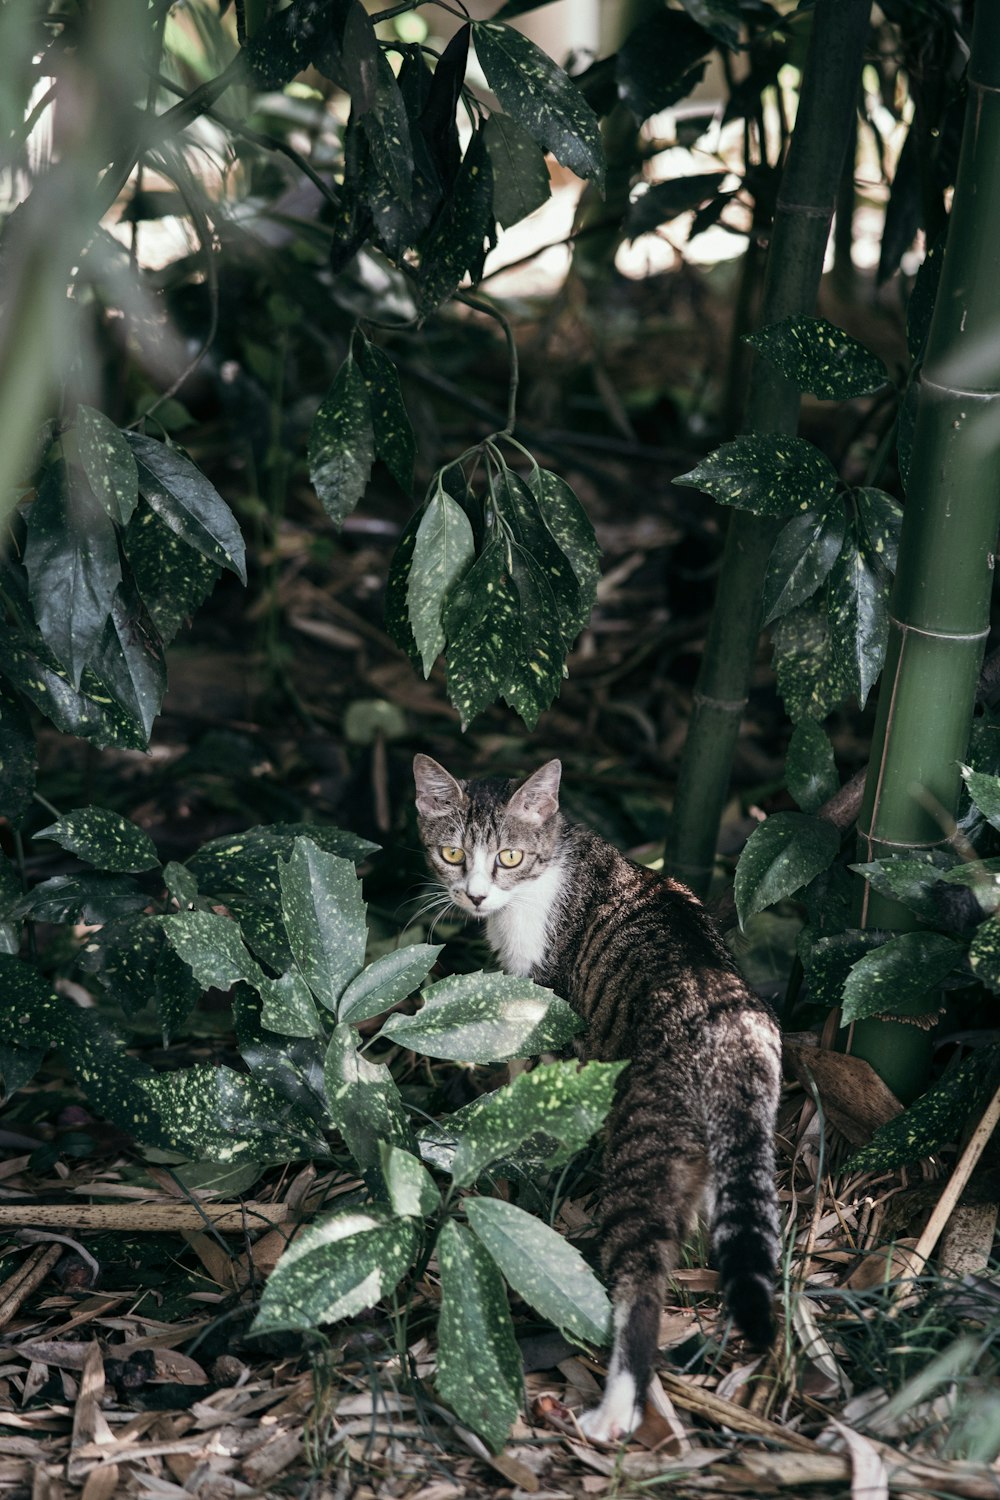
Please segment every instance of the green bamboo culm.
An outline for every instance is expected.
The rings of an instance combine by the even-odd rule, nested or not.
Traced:
[[[859,823],[860,857],[865,860],[931,848],[946,843],[960,792],[960,765],[967,751],[978,677],[988,630],[1000,509],[1000,5],[982,4],[976,8],[964,133],[942,271],[921,374],[897,572],[890,602],[890,637],[881,683],[870,768]],[[869,1061],[900,1098],[910,1100],[925,1083],[930,1047],[927,1027],[937,1009],[936,992],[928,996],[928,1014],[907,1023],[879,1017],[854,1023],[849,1050]],[[862,900],[861,925],[900,931],[913,927],[912,913],[866,886]]]
[[[667,855],[670,871],[705,896],[711,877],[720,821],[729,785],[732,761],[758,645],[764,575],[781,522],[736,510],[730,520],[714,609],[694,695],[692,718],[681,763]],[[777,203],[760,316],[761,327],[793,315],[813,313],[846,149],[851,136],[864,48],[868,36],[871,0],[817,0],[803,76],[798,113]],[[794,433],[798,427],[799,390],[766,359],[755,358],[743,428],[752,432]]]

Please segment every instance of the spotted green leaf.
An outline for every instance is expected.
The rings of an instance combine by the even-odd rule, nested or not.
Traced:
[[[536,659],[534,674],[546,697],[539,707],[547,707],[561,681],[563,648],[568,648],[589,617],[592,599],[584,600],[582,588],[573,563],[557,542],[553,529],[546,524],[545,510],[552,514],[554,525],[564,530],[575,523],[578,529],[578,552],[586,543],[586,530],[580,523],[579,507],[575,512],[566,504],[566,495],[555,485],[543,480],[540,470],[536,485],[539,495],[515,472],[505,468],[499,477],[492,496],[498,514],[511,536],[510,559],[521,602],[523,644],[519,656],[533,657],[535,644],[544,643],[546,651]]]
[[[862,487],[851,492],[856,504],[861,528],[869,557],[876,557],[890,573],[895,573],[902,523],[902,508],[897,500],[880,489],[869,487]]]
[[[135,1084],[160,1132],[166,1135],[170,1147],[194,1158],[226,1164],[253,1161],[261,1164],[282,1163],[303,1156],[326,1157],[329,1153],[323,1136],[304,1112],[297,1109],[263,1078],[242,1073],[224,1065],[198,1064],[191,1067],[141,1076]],[[140,1141],[148,1141],[148,1136],[138,1129],[133,1132]]]
[[[426,506],[417,510],[405,525],[390,562],[386,586],[384,615],[387,632],[398,647],[407,654],[415,667],[422,665],[410,624],[407,597],[409,580],[417,536]]]
[[[740,856],[734,884],[734,894],[740,925],[744,926],[749,917],[798,891],[832,863],[839,849],[839,832],[831,823],[799,813],[781,812],[771,815],[752,832]]]
[[[140,502],[121,538],[122,545],[134,578],[137,591],[160,637],[169,644],[179,629],[194,613],[211,591],[221,572],[216,564],[189,546],[144,502]]]
[[[445,1123],[454,1129],[455,1145],[449,1166],[457,1186],[470,1186],[491,1163],[505,1158],[534,1137],[546,1137],[545,1161],[564,1162],[586,1145],[603,1123],[613,1101],[616,1082],[626,1063],[587,1062],[582,1068],[574,1061],[543,1064],[518,1076],[511,1083],[482,1098]],[[440,1157],[440,1164],[447,1170],[449,1163]]]
[[[367,938],[365,916],[366,906],[361,893],[361,884],[350,861],[323,851],[310,838],[296,839],[288,862],[279,864],[283,920],[298,967],[316,998],[329,1009],[334,1009],[346,985],[362,969]]]
[[[797,945],[809,992],[810,1001],[817,1006],[839,1007],[842,1001],[845,982],[854,964],[881,943],[881,934],[850,928],[827,936],[816,937],[812,929],[806,928],[801,934]]]
[[[790,717],[796,721],[805,718],[821,720],[849,696],[851,688],[844,664],[831,648],[829,623],[824,600],[818,599],[791,611],[775,622],[771,632],[778,688]]]
[[[112,600],[111,611],[98,644],[91,657],[91,664],[95,677],[105,685],[120,708],[140,723],[147,742],[160,708],[167,683],[165,658],[162,641],[130,578],[125,577]]]
[[[814,594],[827,577],[838,557],[846,535],[847,524],[843,509],[838,503],[818,512],[811,510],[795,515],[779,533],[771,553],[762,596],[763,621],[765,625],[803,603]]]
[[[453,589],[474,560],[475,551],[472,527],[464,511],[443,489],[439,488],[425,510],[417,534],[407,588],[407,603],[410,623],[426,679],[445,644],[445,632],[442,619],[443,606]]]
[[[870,883],[873,889],[905,905],[924,920],[933,922],[940,911],[934,895],[935,887],[945,875],[953,858],[940,851],[922,853],[916,852],[906,857],[891,857],[850,865],[851,870]]]
[[[822,318],[794,315],[748,336],[746,341],[773,364],[801,390],[823,399],[844,400],[873,393],[889,381],[889,373],[883,361],[858,341]]]
[[[140,493],[162,522],[184,542],[212,563],[232,571],[246,584],[245,549],[241,533],[232,512],[213,485],[187,457],[177,449],[138,433],[131,432],[125,435],[138,465]]]
[[[526,548],[515,545],[510,548],[510,573],[518,594],[520,610],[520,636],[511,672],[503,688],[503,695],[508,704],[515,709],[529,729],[534,728],[541,713],[549,707],[559,691],[563,677],[565,640],[563,625],[566,615],[565,607],[561,609],[555,590],[559,582]],[[564,558],[560,569],[564,577],[570,571]]]
[[[138,502],[138,472],[135,459],[124,435],[104,413],[85,405],[80,405],[77,410],[76,440],[79,457],[91,490],[112,520],[123,526],[129,522]]]
[[[531,1055],[564,1045],[581,1029],[582,1022],[565,1002],[528,979],[506,974],[483,972],[451,976],[423,990],[423,1005],[415,1015],[390,1015],[379,1034],[424,1055],[466,1062],[498,1062]]]
[[[155,846],[147,833],[125,817],[109,809],[89,805],[75,810],[39,831],[34,837],[49,839],[99,869],[122,873],[134,873],[152,868],[159,863]]]
[[[590,519],[568,483],[552,471],[540,470],[529,481],[542,519],[558,548],[569,562],[579,586],[575,613],[570,609],[567,596],[564,621],[567,644],[588,624],[597,593],[597,586],[600,576],[600,550]]]
[[[808,441],[794,436],[762,433],[745,435],[722,445],[689,472],[676,478],[675,483],[705,491],[720,503],[731,505],[758,515],[781,517],[790,512],[823,509],[836,492],[838,482],[836,472],[826,457]]]
[[[27,513],[24,558],[33,610],[40,632],[60,663],[68,669],[70,684],[76,689],[102,635],[122,573],[114,525],[78,469],[58,464],[46,468],[37,495]]]
[[[336,525],[340,525],[359,502],[367,486],[375,456],[375,440],[367,384],[357,364],[349,354],[340,367],[328,392],[316,413],[309,435],[308,461],[311,480],[324,509]]]
[[[145,750],[149,741],[141,721],[123,709],[105,685],[89,667],[83,670],[78,691],[72,686],[68,669],[59,663],[36,629],[9,626],[0,620],[0,649],[6,678],[40,709],[61,732],[77,735],[102,748],[109,746]]]
[[[189,968],[167,941],[159,920],[156,916],[137,915],[104,926],[98,937],[88,944],[83,956],[89,968],[96,973],[110,995],[128,1016],[135,1016],[151,1003],[159,1019],[165,1046],[176,1036],[203,990]]]
[[[520,599],[509,570],[506,546],[495,530],[477,560],[466,573],[445,605],[444,620],[447,643],[447,685],[449,698],[458,711],[463,729],[502,692],[509,678],[521,640]]]
[[[174,861],[170,861],[163,867],[163,879],[169,893],[182,909],[193,904],[198,894],[197,879],[187,867]]]
[[[426,317],[455,291],[467,271],[474,283],[481,276],[487,244],[495,242],[493,203],[493,168],[480,128],[466,149],[451,195],[432,227],[422,247],[418,302],[421,315]]]
[[[862,708],[883,666],[889,631],[886,582],[870,564],[863,542],[859,543],[856,529],[852,526],[827,580],[826,600],[832,650],[852,691]]]
[[[361,344],[359,363],[367,391],[376,455],[387,467],[404,493],[409,494],[412,488],[416,446],[415,438],[402,396],[398,375],[392,359],[378,346],[364,340]]]
[[[52,923],[82,923],[99,926],[141,909],[148,904],[149,896],[130,877],[121,874],[88,873],[79,875],[53,877],[35,886],[23,900],[23,912],[37,921]]]
[[[391,1205],[396,1214],[421,1218],[434,1213],[440,1203],[440,1193],[430,1174],[419,1159],[410,1152],[382,1140],[379,1145],[380,1162]]]
[[[361,1170],[365,1172],[379,1164],[379,1142],[386,1141],[405,1147],[411,1145],[411,1135],[397,1086],[385,1065],[369,1061],[358,1049],[358,1038],[355,1029],[346,1023],[339,1023],[333,1028],[324,1061],[324,1078],[331,1122],[339,1131]]]
[[[547,202],[551,194],[550,176],[542,152],[530,133],[508,115],[491,114],[484,127],[484,142],[493,168],[494,214],[501,226],[505,228],[521,221]]]
[[[504,110],[563,165],[582,177],[603,182],[604,158],[597,119],[574,82],[543,51],[522,34],[499,22],[474,22],[473,29],[475,48],[486,79]]]
[[[601,1348],[611,1340],[611,1306],[605,1290],[578,1250],[541,1220],[503,1199],[470,1197],[465,1200],[466,1213],[472,1229],[494,1259],[510,1286],[533,1308],[563,1333]]]
[[[411,995],[423,983],[441,951],[441,945],[411,944],[382,955],[361,971],[348,985],[341,996],[337,1010],[338,1020],[355,1024],[381,1014],[391,1006]]]
[[[392,1217],[377,1208],[343,1210],[315,1221],[292,1240],[265,1286],[258,1315],[250,1331],[255,1335],[285,1329],[311,1329],[339,1321],[372,1306],[394,1290],[413,1262],[419,1243],[419,1229],[411,1217]]]
[[[442,1227],[436,1244],[442,1293],[437,1342],[438,1346],[437,1390],[462,1422],[482,1437],[494,1452],[500,1451],[521,1408],[523,1388],[523,1367],[508,1308],[506,1292],[498,1269],[485,1247],[467,1230],[449,1219]]]
[[[995,915],[978,927],[968,951],[969,963],[977,978],[995,992],[1000,992],[1000,922]]]
[[[684,9],[693,20],[703,27],[722,45],[733,50],[739,48],[742,32],[743,18],[741,0],[682,0]]]
[[[1000,829],[1000,777],[976,771],[966,766],[962,766],[962,775],[972,800],[993,827]]]
[[[312,824],[272,824],[207,841],[187,862],[187,867],[198,881],[200,890],[215,897],[245,895],[256,902],[277,906],[280,902],[279,863],[291,856],[296,838],[306,837],[319,848],[353,862],[359,861],[378,848],[375,844],[336,828]]]
[[[995,1084],[994,1072],[997,1060],[997,1046],[993,1045],[975,1051],[947,1070],[931,1088],[900,1114],[878,1128],[870,1141],[843,1164],[844,1172],[885,1172],[929,1157],[960,1138],[963,1126],[983,1109]]]
[[[840,781],[835,765],[833,748],[827,735],[816,721],[806,719],[796,725],[789,743],[785,765],[787,786],[802,812],[808,814],[814,813],[839,789]]]
[[[939,998],[932,993],[963,956],[965,946],[941,934],[926,932],[908,932],[892,938],[857,961],[852,967],[844,986],[841,1024],[876,1015],[918,1015],[936,1011],[939,1007]]]
[[[373,69],[371,107],[364,113],[362,123],[370,144],[372,166],[377,179],[381,180],[404,208],[409,208],[412,201],[414,166],[414,150],[408,116],[398,83],[386,56],[379,47],[371,21],[359,2],[352,6],[352,15],[364,17],[363,25],[369,36]]]
[[[241,54],[251,81],[257,89],[280,90],[313,62],[330,77],[338,71],[340,43],[350,0],[293,0],[289,6],[275,12],[247,41]]]

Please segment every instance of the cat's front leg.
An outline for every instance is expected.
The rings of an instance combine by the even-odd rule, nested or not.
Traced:
[[[614,1340],[605,1389],[601,1403],[578,1418],[579,1427],[591,1441],[609,1444],[620,1443],[642,1423],[653,1357],[656,1350],[654,1329],[658,1323],[658,1308],[651,1298],[640,1296],[636,1298],[620,1297],[614,1305]]]

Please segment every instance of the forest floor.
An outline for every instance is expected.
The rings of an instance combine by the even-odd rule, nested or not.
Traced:
[[[843,1173],[841,1163],[894,1106],[866,1094],[846,1059],[816,1070],[817,1017],[793,1009],[779,1138],[781,1202],[786,1219],[779,1341],[766,1358],[750,1360],[723,1320],[703,1236],[691,1245],[662,1315],[660,1388],[634,1441],[619,1451],[588,1445],[573,1416],[596,1398],[604,1366],[514,1306],[526,1374],[526,1409],[503,1453],[494,1456],[433,1399],[437,1287],[432,1265],[414,1290],[404,1344],[397,1309],[373,1308],[306,1350],[296,1338],[247,1339],[253,1305],[291,1230],[358,1180],[308,1164],[254,1174],[206,1173],[197,1187],[89,1112],[66,1063],[55,1059],[6,1105],[0,1125],[0,1222],[11,1228],[0,1248],[0,1497],[346,1496],[430,1500],[486,1495],[557,1497],[675,1494],[1000,1497],[1000,1467],[977,1457],[995,1451],[1000,1397],[976,1372],[1000,1329],[1000,1285],[986,1265],[994,1182],[977,1178],[932,1270],[907,1259],[935,1210],[951,1160],[879,1176]],[[462,737],[438,668],[423,682],[383,632],[381,602],[389,555],[408,508],[385,484],[331,543],[307,497],[293,495],[277,528],[263,536],[249,594],[226,582],[170,654],[170,689],[149,755],[85,750],[53,735],[42,739],[41,791],[59,809],[93,801],[121,809],[152,834],[163,859],[184,859],[203,840],[264,821],[336,823],[383,846],[365,872],[372,937],[387,941],[413,922],[423,878],[412,815],[411,755],[428,751],[459,774],[523,772],[556,755],[564,762],[567,809],[643,860],[659,854],[719,555],[720,515],[703,497],[669,482],[696,459],[701,418],[691,394],[730,358],[720,306],[732,290],[701,274],[619,286],[608,298],[601,337],[570,297],[522,315],[522,403],[530,446],[572,482],[594,521],[605,557],[598,609],[573,654],[561,698],[530,735],[505,709],[491,709]],[[448,378],[404,369],[426,448],[455,452],[486,430],[505,376],[497,345],[472,323],[453,346]],[[789,805],[781,777],[788,729],[762,649],[723,831],[719,889],[760,813]],[[794,960],[795,912],[763,915],[732,942],[753,983],[782,1007]],[[223,1002],[167,1049],[151,1024],[133,1021],[134,1042],[157,1067],[233,1055]],[[876,440],[869,408],[812,409],[806,411],[808,433],[850,471]],[[585,1247],[592,1234],[594,1162],[585,1160],[547,1188],[553,1222]],[[215,451],[210,423],[186,440],[236,507],[247,480],[237,452]],[[831,727],[844,779],[865,764],[868,719],[845,711]],[[430,1063],[428,1083],[456,1104],[496,1082],[496,1074]],[[450,968],[477,967],[484,953],[459,925],[438,924]],[[898,351],[901,321],[887,304],[865,312],[867,340]],[[62,873],[60,850],[32,848],[32,877]]]

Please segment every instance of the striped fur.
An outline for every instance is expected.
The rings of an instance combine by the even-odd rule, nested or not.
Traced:
[[[780,1234],[774,1175],[773,1129],[780,1083],[780,1040],[771,1010],[746,986],[704,909],[687,887],[638,867],[592,831],[564,820],[558,809],[559,761],[550,761],[521,785],[511,781],[458,782],[429,757],[417,755],[414,764],[419,825],[431,865],[461,911],[486,919],[488,936],[504,967],[556,990],[589,1022],[584,1056],[607,1060],[629,1057],[609,1121],[600,1212],[603,1263],[615,1307],[614,1343],[604,1401],[582,1423],[595,1440],[616,1441],[640,1421],[657,1348],[659,1317],[669,1275],[704,1201],[712,1203],[712,1239],[726,1306],[752,1344],[764,1348],[774,1339],[772,1297]],[[523,852],[521,864],[504,869],[496,857],[506,848]],[[446,863],[441,848],[465,850],[463,864]]]

